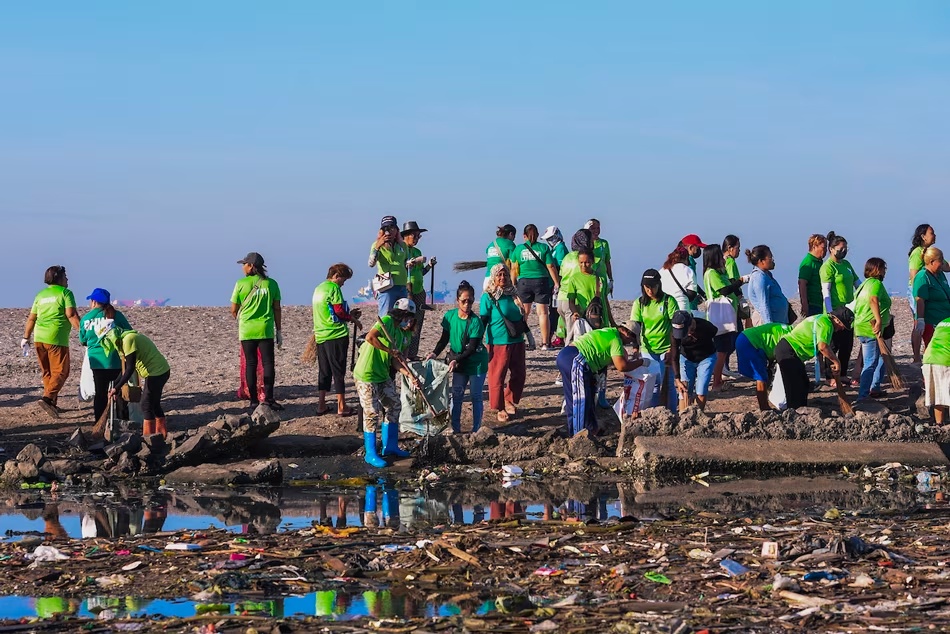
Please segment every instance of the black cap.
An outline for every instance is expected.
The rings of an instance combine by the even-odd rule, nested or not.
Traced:
[[[380,222],[380,229],[385,229],[390,226],[398,227],[398,223],[395,217],[391,215],[387,215],[382,218]]]
[[[416,232],[422,233],[427,231],[427,229],[421,229],[416,221],[408,221],[403,224],[403,228],[400,234],[404,235],[409,233]]]
[[[259,253],[253,252],[249,252],[242,260],[238,260],[237,263],[250,265],[256,268],[261,268],[264,264],[264,259]]]
[[[855,316],[851,309],[845,307],[841,307],[829,313],[844,324],[846,328],[851,329],[855,318]]]
[[[641,281],[641,286],[646,286],[653,287],[661,285],[661,280],[659,272],[655,269],[647,269],[643,274]]]
[[[674,339],[681,340],[686,337],[693,320],[692,314],[688,311],[678,310],[673,315],[671,320],[672,328],[672,336]]]

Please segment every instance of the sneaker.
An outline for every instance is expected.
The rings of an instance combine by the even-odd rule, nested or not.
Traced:
[[[40,407],[47,413],[54,418],[59,418],[59,413],[56,407],[53,403],[52,400],[46,397],[42,397],[39,402]]]
[[[548,351],[552,348],[550,346],[546,344],[542,344],[540,347],[540,350],[543,351]]]
[[[561,376],[559,376],[554,380],[554,385],[558,387],[563,387],[563,380]]]

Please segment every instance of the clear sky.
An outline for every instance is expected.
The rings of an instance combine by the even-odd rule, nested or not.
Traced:
[[[306,303],[329,264],[342,259],[358,271],[350,293],[371,274],[365,260],[381,216],[390,213],[429,228],[421,247],[441,259],[441,280],[454,261],[481,258],[497,224],[559,224],[567,237],[589,217],[598,217],[613,251],[618,297],[634,297],[643,268],[658,266],[683,233],[696,232],[709,242],[735,232],[747,247],[767,242],[776,254],[778,277],[790,295],[809,233],[833,230],[848,237],[855,269],[875,254],[890,261],[889,288],[906,288],[906,256],[913,227],[922,221],[935,224],[939,245],[950,246],[950,132],[950,5],[943,1],[649,2],[357,2],[208,2],[23,2],[6,4],[0,24],[0,220],[13,273],[0,305],[29,306],[48,265],[64,264],[78,298],[100,285],[122,298],[171,297],[174,304],[224,305],[241,271],[235,261],[251,250],[262,252],[288,303]]]

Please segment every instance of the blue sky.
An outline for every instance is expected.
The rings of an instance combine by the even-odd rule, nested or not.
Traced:
[[[597,2],[205,2],[21,3],[5,7],[0,35],[0,218],[6,230],[6,252],[17,264],[3,306],[29,306],[49,264],[66,264],[77,297],[100,285],[121,297],[171,297],[175,304],[225,304],[241,269],[234,262],[250,250],[262,252],[288,303],[306,303],[331,262],[346,261],[366,280],[366,251],[384,213],[427,226],[422,250],[441,259],[440,280],[452,261],[480,258],[497,224],[559,224],[567,236],[591,216],[599,218],[614,253],[618,297],[634,297],[642,270],[657,265],[682,235],[694,231],[710,242],[735,232],[747,247],[768,243],[776,254],[778,277],[790,295],[808,234],[834,230],[851,240],[851,261],[860,272],[867,257],[880,256],[891,262],[890,288],[904,288],[910,235],[916,223],[931,222],[940,235],[949,235],[950,165],[950,8],[944,2]]]

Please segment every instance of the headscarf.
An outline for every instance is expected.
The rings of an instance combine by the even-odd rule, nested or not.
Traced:
[[[112,320],[105,320],[95,331],[99,341],[100,345],[107,356],[115,352],[119,352],[121,349],[119,342],[121,335],[125,332]]]
[[[593,240],[591,232],[589,229],[580,229],[572,237],[571,247],[572,251],[577,251],[584,249],[592,251],[593,249]]]
[[[556,226],[550,226],[545,229],[544,234],[541,234],[540,238],[546,241],[549,246],[553,248],[559,243],[563,242],[563,237],[560,229]]]
[[[503,295],[516,296],[516,291],[512,283],[509,275],[506,286],[499,286],[496,281],[496,275],[503,270],[507,271],[507,267],[503,263],[499,263],[492,266],[490,272],[487,293],[497,301]]]

